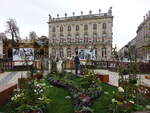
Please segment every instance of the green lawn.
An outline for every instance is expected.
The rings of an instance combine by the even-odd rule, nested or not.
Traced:
[[[52,101],[48,106],[48,113],[74,113],[74,109],[73,109],[74,107],[72,101],[72,99],[65,99],[65,97],[69,95],[69,92],[62,88],[52,87],[51,87],[47,90],[48,94],[48,95],[51,99],[52,97]]]
[[[102,84],[102,88],[104,92],[108,92],[108,94],[102,94],[99,98],[95,100],[93,105],[92,106],[93,110],[94,108],[94,113],[108,113],[107,110],[108,110],[108,106],[110,103],[112,99],[114,94],[113,95],[113,91],[116,91],[118,89],[116,87],[103,83]]]

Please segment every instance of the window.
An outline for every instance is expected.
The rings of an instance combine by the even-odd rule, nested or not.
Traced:
[[[84,30],[88,30],[88,25],[84,25]]]
[[[95,49],[95,57],[97,60],[97,48],[93,48]]]
[[[53,37],[52,42],[53,43],[55,43],[55,39]]]
[[[103,23],[103,24],[102,28],[105,29],[106,29],[106,23]]]
[[[84,42],[88,42],[88,34],[84,34]]]
[[[63,26],[60,27],[60,32],[63,32]]]
[[[106,37],[106,32],[103,32],[102,37],[102,41],[103,43]]]
[[[63,38],[61,36],[60,41],[60,43],[63,43]]]
[[[67,57],[71,57],[71,48],[67,48]]]
[[[93,36],[93,42],[97,42],[97,33],[94,33]]]
[[[63,48],[60,48],[60,57],[63,58],[64,57],[64,53]]]
[[[57,49],[53,48],[52,49],[51,55],[54,57],[56,56],[56,50]]]
[[[71,31],[71,26],[69,24],[68,29],[68,31]]]
[[[79,43],[79,34],[76,34],[75,42],[78,43]]]
[[[96,30],[97,28],[97,24],[93,24],[93,29]]]
[[[70,44],[71,42],[71,36],[72,35],[68,34],[67,40]]]
[[[102,48],[102,57],[106,57],[107,53],[106,48]]]
[[[64,38],[63,34],[60,34],[60,43],[63,43],[63,36]]]
[[[76,25],[76,31],[79,31],[79,25]]]
[[[56,30],[54,26],[52,29],[52,32],[55,32]]]

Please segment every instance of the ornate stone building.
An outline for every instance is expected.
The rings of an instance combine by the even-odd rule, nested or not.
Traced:
[[[5,33],[0,33],[0,59],[3,58],[4,53],[3,52],[3,48],[4,44],[3,41],[6,37]]]
[[[49,55],[52,56],[62,58],[66,58],[75,56],[75,52],[79,50],[80,49],[93,49],[95,54],[96,60],[111,60],[112,42],[112,34],[113,36],[112,30],[113,22],[112,9],[111,6],[107,13],[101,13],[101,10],[99,10],[99,14],[92,14],[92,10],[91,12],[90,10],[88,15],[83,15],[83,13],[81,10],[81,15],[77,16],[76,17],[74,12],[73,11],[73,16],[68,17],[66,13],[65,12],[65,17],[59,17],[59,15],[58,13],[57,18],[52,18],[49,14],[49,23],[48,21],[49,29],[49,37],[50,41],[49,46]]]
[[[3,58],[3,41],[1,37],[0,38],[0,58]]]
[[[136,47],[138,50],[138,56],[140,60],[145,61],[150,61],[150,10],[149,13],[144,16],[144,18],[143,22],[139,25],[137,31],[137,35],[135,39],[136,41]]]
[[[128,48],[126,48],[126,46],[131,47],[135,47],[136,51],[137,60],[140,62],[146,62],[150,61],[150,10],[149,13],[144,16],[144,19],[142,23],[138,26],[136,33],[137,33],[135,38],[133,38],[130,42],[129,40],[128,44],[121,49],[120,49],[119,53],[124,53],[125,50],[126,52]]]

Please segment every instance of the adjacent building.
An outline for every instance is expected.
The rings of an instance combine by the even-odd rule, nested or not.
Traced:
[[[74,12],[73,11],[73,16],[68,17],[66,13],[65,12],[65,17],[59,17],[59,14],[57,14],[57,18],[52,18],[49,14],[49,23],[48,21],[49,29],[49,56],[52,57],[67,58],[71,58],[76,55],[75,54],[76,51],[81,52],[83,52],[81,56],[83,55],[83,59],[89,58],[85,56],[89,55],[92,50],[92,54],[94,54],[93,58],[96,60],[111,60],[112,42],[113,39],[112,34],[113,36],[112,29],[113,23],[112,8],[110,8],[107,13],[101,13],[101,9],[98,14],[92,14],[92,10],[91,12],[90,10],[88,15],[83,15],[83,13],[81,10],[81,15],[77,16],[76,17]],[[82,51],[88,52],[86,54]]]
[[[0,33],[0,59],[3,58],[3,54],[4,56],[3,51],[3,44],[4,46],[3,41],[6,37],[5,33]]]
[[[0,58],[4,57],[3,56],[3,41],[1,37],[0,38]]]
[[[135,38],[136,42],[136,47],[138,50],[138,58],[139,56],[140,60],[145,61],[150,61],[150,10],[149,13],[144,16],[144,19],[142,23],[138,26],[136,40]]]
[[[143,21],[138,27],[136,33],[137,33],[136,37],[129,42],[128,43],[128,44],[121,49],[120,48],[119,54],[122,54],[123,56],[124,51],[128,51],[128,48],[126,47],[135,47],[136,50],[137,60],[141,62],[142,60],[142,62],[146,62],[150,61],[150,10],[149,13],[144,16],[144,20]]]

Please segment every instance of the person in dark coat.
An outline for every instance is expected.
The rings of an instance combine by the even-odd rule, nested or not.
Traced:
[[[75,69],[75,74],[78,75],[78,73],[80,62],[78,55],[78,52],[76,52],[76,55],[74,59]]]

